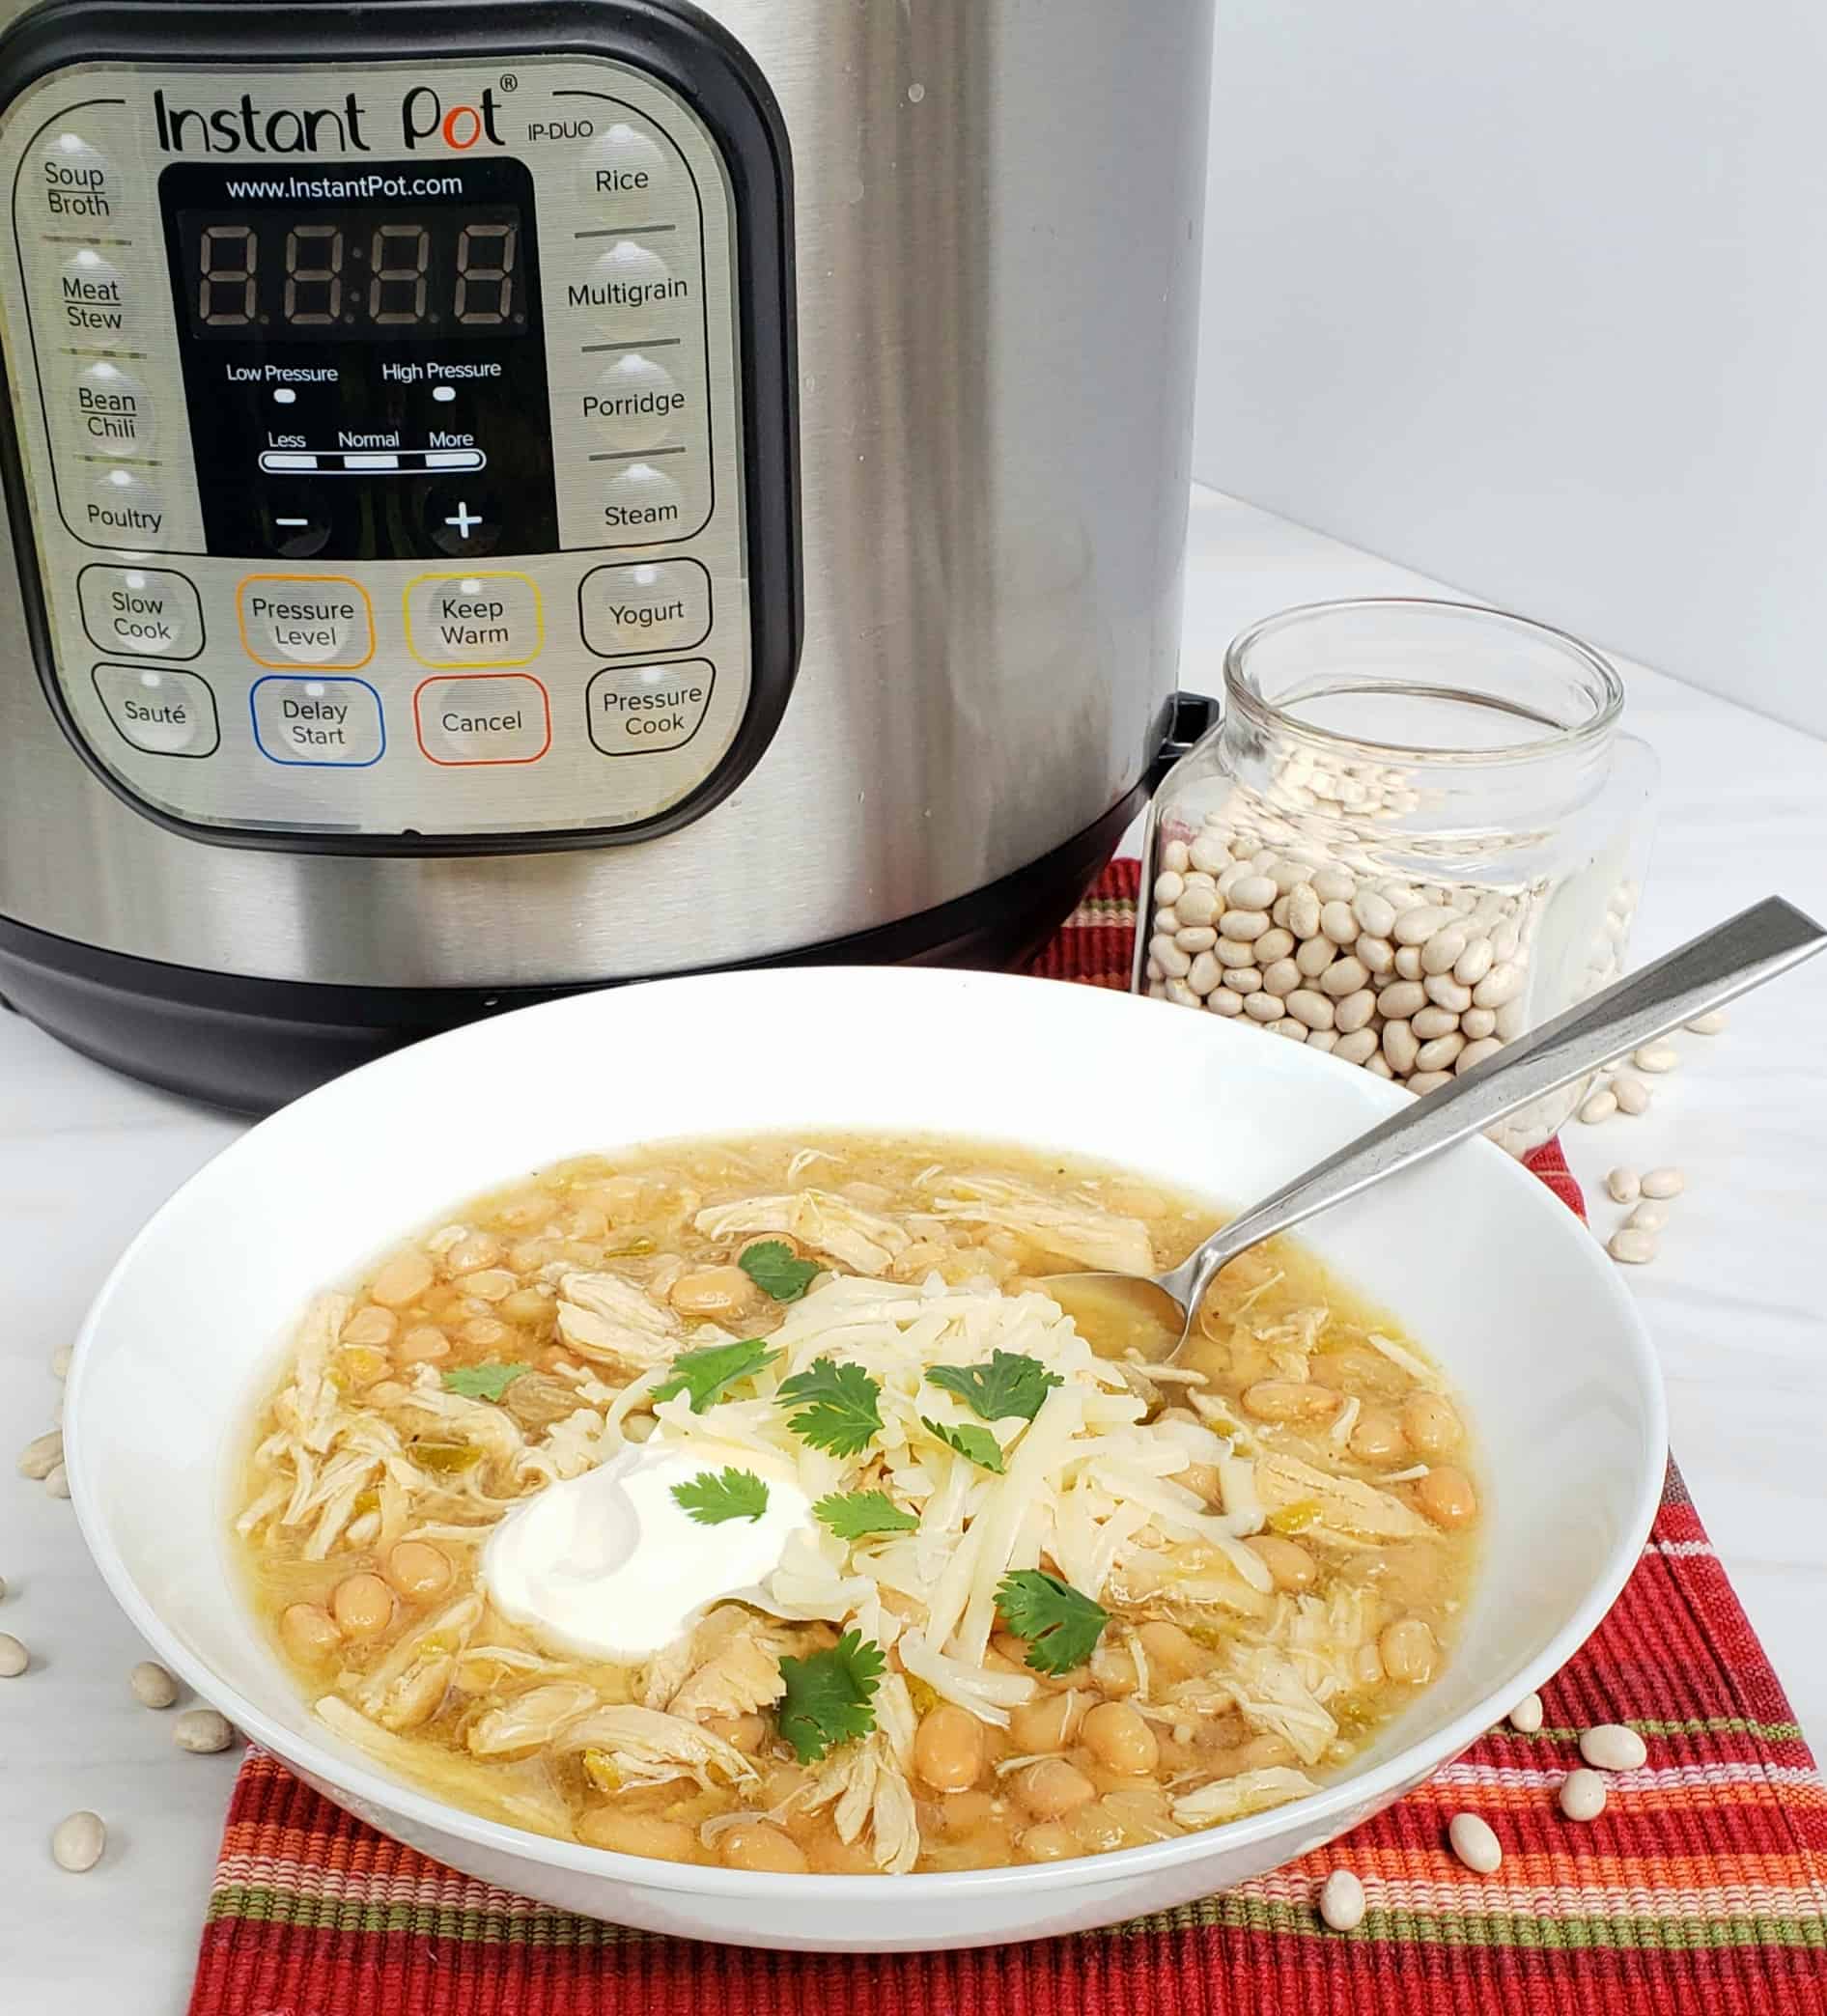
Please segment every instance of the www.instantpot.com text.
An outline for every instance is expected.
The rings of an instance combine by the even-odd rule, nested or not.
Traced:
[[[351,200],[457,196],[464,194],[464,179],[458,175],[415,177],[373,174],[350,177],[323,176],[225,181],[224,186],[229,199],[257,201]]]

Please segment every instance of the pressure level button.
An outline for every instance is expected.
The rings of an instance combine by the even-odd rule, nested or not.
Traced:
[[[243,649],[258,663],[274,667],[295,663],[347,667],[364,665],[374,653],[373,620],[368,595],[358,582],[339,575],[254,575],[242,579],[236,594]]]

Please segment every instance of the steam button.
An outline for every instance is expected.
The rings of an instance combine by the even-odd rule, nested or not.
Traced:
[[[687,522],[687,508],[681,486],[661,468],[648,462],[633,462],[609,478],[604,490],[601,519],[610,545],[641,546],[689,536],[698,528]]]
[[[638,225],[666,221],[673,169],[666,149],[647,125],[620,119],[586,144],[580,173],[581,192],[592,214],[607,222]]]

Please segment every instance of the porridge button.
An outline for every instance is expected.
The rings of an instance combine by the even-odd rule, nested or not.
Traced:
[[[597,568],[584,577],[579,592],[581,632],[588,649],[604,657],[687,650],[702,642],[709,632],[712,619],[712,584],[707,569],[692,559],[677,559]]]
[[[211,756],[219,744],[219,729],[212,690],[201,676],[167,666],[99,664],[93,669],[93,682],[105,713],[125,741],[145,753],[197,759]]]
[[[349,678],[264,678],[256,681],[249,697],[255,739],[263,755],[272,762],[289,765],[329,767],[366,767],[378,761],[386,748],[380,696],[366,681]]]
[[[367,663],[375,649],[369,599],[360,585],[348,577],[273,574],[246,576],[238,587],[237,603],[244,650],[256,662],[268,665],[295,663],[353,667]]]
[[[531,675],[511,673],[497,676],[476,674],[426,680],[416,690],[413,703],[421,751],[433,762],[447,767],[536,763],[548,752],[551,741],[548,694],[542,683]]]
[[[204,641],[203,617],[196,589],[186,577],[165,570],[91,566],[82,571],[78,585],[84,626],[93,641],[101,649],[129,655],[183,659],[196,657]]]
[[[690,659],[676,663],[605,668],[591,681],[586,693],[588,728],[592,742],[604,756],[625,756],[665,752],[685,746],[701,726],[710,702],[716,675],[714,666],[706,659]]]

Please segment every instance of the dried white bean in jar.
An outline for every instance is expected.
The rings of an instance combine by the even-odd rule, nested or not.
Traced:
[[[1178,872],[1165,871],[1157,876],[1153,890],[1154,899],[1157,905],[1170,906],[1176,903],[1186,887],[1183,876]]]
[[[1240,879],[1232,884],[1228,892],[1233,907],[1239,910],[1267,911],[1279,894],[1274,879],[1270,876],[1251,873]]]
[[[1223,985],[1241,995],[1252,994],[1263,986],[1262,974],[1252,966],[1236,966],[1225,973]]]
[[[1284,928],[1273,927],[1254,941],[1252,948],[1259,966],[1265,961],[1276,962],[1288,957],[1297,948],[1294,934]]]
[[[1473,988],[1487,975],[1495,962],[1495,953],[1490,938],[1483,937],[1474,937],[1452,966],[1452,977],[1463,986]]]
[[[1369,971],[1354,953],[1347,953],[1335,959],[1319,976],[1320,991],[1335,999],[1342,998],[1364,988],[1370,977]]]
[[[177,1719],[173,1726],[173,1741],[179,1749],[194,1754],[214,1754],[226,1750],[235,1742],[236,1731],[227,1719],[213,1709],[200,1708],[187,1711]]]
[[[1650,1089],[1639,1079],[1628,1076],[1619,1076],[1613,1080],[1613,1090],[1618,1110],[1628,1116],[1640,1116],[1646,1111],[1651,1100]]]
[[[146,1707],[156,1710],[170,1708],[178,1698],[178,1684],[172,1674],[157,1662],[144,1661],[135,1665],[129,1674],[129,1687],[136,1700]]]
[[[1523,1697],[1510,1712],[1508,1719],[1511,1727],[1520,1733],[1530,1734],[1536,1733],[1543,1726],[1544,1715],[1543,1705],[1538,1694],[1531,1693]]]
[[[1353,948],[1355,955],[1373,977],[1387,975],[1393,970],[1395,949],[1388,938],[1365,933],[1358,938]]]
[[[1174,943],[1182,950],[1195,955],[1212,949],[1217,941],[1218,934],[1212,926],[1185,926],[1174,932]]]
[[[1220,919],[1220,929],[1224,937],[1241,941],[1253,941],[1271,929],[1271,919],[1265,911],[1234,909],[1223,912]]]
[[[1419,1095],[1423,1095],[1448,1082],[1453,1075],[1450,1070],[1442,1069],[1414,1072],[1407,1080],[1409,1089]]]
[[[1495,964],[1473,990],[1474,1005],[1493,1009],[1501,1008],[1515,999],[1522,992],[1527,980],[1527,969],[1514,960]]]
[[[1396,911],[1389,900],[1374,890],[1360,889],[1352,900],[1352,909],[1363,934],[1377,939],[1388,939],[1393,927]]]
[[[1296,887],[1286,896],[1285,925],[1298,939],[1305,940],[1319,935],[1322,910],[1322,900],[1315,889],[1304,882]]]
[[[1423,1043],[1417,1054],[1417,1065],[1420,1074],[1448,1071],[1465,1047],[1465,1038],[1455,1029]]]
[[[1191,956],[1180,950],[1169,936],[1158,935],[1149,941],[1149,955],[1161,968],[1164,974],[1169,977],[1184,978],[1191,966]]]
[[[1439,1007],[1452,1012],[1456,1017],[1470,1011],[1473,1007],[1472,991],[1454,980],[1449,973],[1435,973],[1427,976],[1423,982],[1424,991],[1429,1001]]]
[[[1379,997],[1379,1007],[1386,1019],[1391,1021],[1408,1018],[1422,1010],[1427,1004],[1424,987],[1419,982],[1397,981],[1385,986]]]
[[[1437,1005],[1430,1004],[1413,1013],[1410,1023],[1416,1035],[1425,1041],[1430,1041],[1457,1030],[1459,1023],[1457,1014]]]
[[[1421,977],[1419,947],[1412,945],[1402,945],[1397,947],[1394,958],[1394,970],[1401,979],[1419,981]]]
[[[1463,1811],[1453,1815],[1448,1828],[1448,1840],[1453,1852],[1462,1864],[1477,1874],[1492,1874],[1499,1868],[1503,1858],[1501,1844],[1489,1825],[1477,1815]]]
[[[1180,926],[1211,926],[1221,913],[1222,902],[1214,887],[1201,885],[1187,885],[1173,907]]]
[[[1631,1059],[1638,1069],[1655,1075],[1665,1074],[1675,1069],[1680,1061],[1679,1053],[1672,1046],[1666,1044],[1654,1044],[1638,1049]]]
[[[1642,1737],[1634,1730],[1622,1724],[1599,1724],[1587,1729],[1579,1739],[1580,1753],[1587,1764],[1605,1771],[1626,1771],[1639,1768],[1646,1761],[1646,1747]]]
[[[1470,1041],[1481,1041],[1495,1034],[1497,1024],[1497,1014],[1493,1011],[1473,1006],[1466,1009],[1460,1016],[1460,1027]]]
[[[1223,1017],[1236,1017],[1242,1015],[1243,1001],[1242,996],[1225,987],[1219,987],[1207,998],[1205,1004],[1208,1009]]]
[[[1450,976],[1452,967],[1467,949],[1467,937],[1463,930],[1454,928],[1439,931],[1422,944],[1420,951],[1422,971],[1425,976]]]
[[[1246,994],[1245,1013],[1252,1019],[1266,1023],[1285,1019],[1285,999],[1260,990]]]
[[[1327,1053],[1334,1052],[1339,1039],[1335,1029],[1308,1029],[1306,1038],[1307,1047]]]
[[[1210,951],[1200,951],[1194,957],[1186,978],[1186,983],[1191,992],[1202,997],[1209,994],[1222,984],[1223,970]]]
[[[1336,957],[1339,949],[1333,941],[1322,934],[1305,940],[1299,946],[1294,956],[1296,963],[1304,976],[1315,979],[1326,970]]]
[[[1337,1869],[1331,1872],[1319,1893],[1318,1910],[1323,1922],[1334,1931],[1346,1932],[1354,1930],[1362,1923],[1366,1912],[1366,1899],[1361,1880],[1349,1870]]]
[[[71,1873],[86,1873],[98,1864],[105,1852],[107,1836],[106,1828],[99,1816],[89,1810],[79,1810],[67,1816],[56,1825],[50,1838],[50,1854],[58,1866]]]
[[[1283,1017],[1266,1024],[1270,1032],[1297,1042],[1306,1043],[1309,1033],[1306,1024],[1291,1017]]]
[[[23,1642],[12,1634],[0,1634],[0,1677],[8,1678],[16,1677],[25,1672],[30,1663],[30,1656]]]
[[[1327,867],[1311,875],[1311,884],[1323,902],[1335,902],[1352,903],[1357,891],[1355,878],[1344,870],[1335,867]]]
[[[1606,1188],[1613,1201],[1621,1204],[1634,1204],[1642,1194],[1642,1180],[1638,1171],[1620,1165],[1611,1170],[1606,1179]]]
[[[1164,982],[1165,997],[1178,1005],[1197,1007],[1200,1003],[1200,997],[1187,984],[1185,980],[1171,977]]]
[[[1578,1822],[1590,1822],[1603,1811],[1607,1799],[1607,1788],[1604,1778],[1598,1772],[1588,1769],[1575,1769],[1564,1778],[1558,1791],[1558,1806],[1565,1817]]]
[[[1331,1030],[1335,1024],[1335,1011],[1332,1000],[1319,991],[1302,989],[1288,994],[1286,999],[1287,1014],[1307,1028],[1314,1030]]]
[[[1456,913],[1444,907],[1427,904],[1419,904],[1399,913],[1392,926],[1392,936],[1399,947],[1419,947],[1452,921]]]
[[[1342,1035],[1365,1030],[1376,1011],[1376,996],[1373,991],[1366,987],[1348,994],[1337,1001],[1335,1013],[1335,1026]],[[1374,1040],[1370,1047],[1375,1048]]]
[[[1662,1166],[1646,1172],[1642,1179],[1642,1196],[1656,1200],[1668,1199],[1681,1194],[1686,1189],[1686,1177],[1679,1168],[1672,1166]]]
[[[63,1439],[61,1430],[53,1429],[36,1438],[26,1445],[19,1457],[17,1466],[20,1475],[36,1481],[44,1479],[63,1459]]]
[[[1614,1259],[1623,1264],[1642,1265],[1651,1263],[1657,1256],[1660,1245],[1653,1233],[1625,1226],[1615,1232],[1607,1244],[1607,1250]]]
[[[1379,1033],[1366,1026],[1361,1025],[1340,1036],[1333,1053],[1355,1065],[1371,1066],[1381,1063],[1386,1074],[1389,1068],[1378,1054]]]
[[[1400,1019],[1386,1021],[1382,1033],[1381,1048],[1383,1055],[1395,1074],[1405,1077],[1415,1069],[1419,1045],[1408,1022]]]
[[[1288,997],[1304,987],[1304,979],[1292,959],[1282,958],[1274,961],[1262,968],[1264,986],[1268,991]]]
[[[1186,842],[1172,839],[1163,848],[1161,857],[1164,869],[1182,874],[1190,867],[1190,848]]]
[[[1255,954],[1250,944],[1221,937],[1214,947],[1215,956],[1221,966],[1230,968],[1253,967],[1255,964]]]
[[[1353,944],[1362,932],[1357,919],[1347,903],[1335,900],[1323,904],[1320,924],[1321,932],[1335,946],[1342,946]]]
[[[1489,1056],[1495,1053],[1504,1047],[1495,1037],[1486,1037],[1468,1043],[1455,1061],[1454,1068],[1455,1075],[1465,1075]]]

